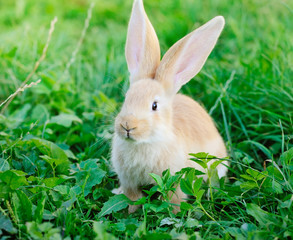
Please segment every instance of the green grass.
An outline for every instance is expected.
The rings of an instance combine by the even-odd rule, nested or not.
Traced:
[[[139,201],[145,207],[128,216],[126,208],[129,200],[122,195],[113,196],[111,190],[118,185],[117,175],[110,168],[110,148],[114,117],[119,110],[128,86],[128,74],[124,54],[124,45],[132,1],[96,1],[85,38],[70,68],[66,72],[66,66],[77,47],[91,1],[24,0],[12,1],[0,1],[0,103],[16,91],[32,70],[43,51],[52,19],[58,17],[46,57],[28,83],[41,79],[41,83],[22,92],[14,99],[0,116],[0,239],[111,239],[117,238],[128,239],[289,239],[293,237],[293,63],[293,1],[280,1],[248,0],[244,1],[206,0],[145,1],[145,8],[157,32],[163,53],[174,43],[189,32],[217,15],[223,15],[227,23],[220,39],[202,71],[181,90],[201,103],[211,114],[224,138],[230,153],[230,168],[227,181],[219,181],[213,174],[213,168],[209,170],[210,177],[207,183],[201,181],[190,168],[181,180],[183,172],[171,177],[166,171],[162,178],[154,175],[159,185],[146,187],[147,196]],[[181,188],[192,196],[189,202],[181,204],[181,212],[174,216],[167,192],[181,181]]]

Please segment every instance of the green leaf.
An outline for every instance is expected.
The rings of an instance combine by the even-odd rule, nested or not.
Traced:
[[[66,181],[67,180],[59,177],[53,177],[51,178],[47,178],[43,180],[43,183],[48,187],[52,188]]]
[[[251,203],[249,204],[247,204],[246,209],[247,213],[255,218],[259,223],[259,224],[263,225],[272,224],[277,224],[277,219],[271,214],[261,209],[258,205]]]
[[[64,150],[64,151],[68,158],[69,158],[77,160],[78,159],[73,153],[71,150],[67,149],[68,150]]]
[[[261,180],[266,177],[268,176],[268,171],[264,171],[260,173],[259,174],[256,178],[257,181]]]
[[[240,228],[233,227],[229,227],[228,226],[227,231],[231,236],[235,237],[235,239],[240,240],[244,240],[248,238],[245,238]]]
[[[177,218],[165,217],[167,218],[162,219],[160,223],[160,227],[162,226],[169,225],[167,226],[173,225],[177,228],[178,228],[183,226],[183,222],[181,218],[181,220]]]
[[[250,181],[254,181],[256,179],[252,177],[253,176],[247,175],[242,174],[239,176],[245,179]]]
[[[155,185],[152,187],[151,188],[148,192],[148,190],[143,190],[148,196],[149,198],[154,195],[154,194],[158,192],[158,187],[159,189],[158,185]]]
[[[182,178],[180,182],[180,187],[182,191],[186,194],[190,195],[195,196],[200,187],[201,187],[203,179],[202,177],[198,178],[195,175],[195,169],[190,169],[188,173],[186,174],[185,178]]]
[[[252,169],[248,168],[250,169],[248,169],[245,171],[255,179],[257,178],[260,173],[259,171]]]
[[[9,170],[10,168],[9,164],[6,159],[0,158],[0,172],[3,171]]]
[[[261,173],[259,171],[249,168],[246,170],[247,173],[255,179],[259,178],[258,177]]]
[[[195,209],[193,208],[195,207],[190,204],[186,202],[182,201],[180,204],[180,209],[183,210],[190,210]]]
[[[282,181],[285,179],[285,175],[284,177],[282,170],[276,165],[271,165],[266,168],[266,169],[268,173],[269,176],[275,179],[279,179],[277,180]]]
[[[70,188],[69,186],[65,185],[59,185],[55,187],[54,186],[54,190],[58,192],[62,195],[66,195],[69,194]]]
[[[38,227],[38,226],[39,225],[34,222],[27,222],[26,225],[28,234],[34,239],[42,239],[44,238],[42,233]]]
[[[207,163],[203,160],[202,159],[190,158],[190,160],[200,165],[202,168],[207,169],[208,167]]]
[[[291,170],[293,170],[293,147],[291,148],[287,151],[283,153],[280,157],[281,162],[283,166],[290,169]]]
[[[49,222],[45,222],[43,223],[38,225],[38,227],[41,232],[45,232],[45,233],[51,230],[49,229],[52,229],[53,225],[53,224]]]
[[[258,187],[257,183],[249,181],[250,182],[245,182],[240,184],[240,188],[243,189],[250,190],[251,189],[258,188]]]
[[[80,168],[85,169],[83,170],[88,170],[96,168],[98,168],[98,163],[97,165],[98,159],[87,159],[86,161],[82,161],[80,164]]]
[[[93,187],[101,183],[103,179],[106,174],[106,172],[101,169],[97,168],[96,169],[92,169],[89,171],[88,172],[88,176],[89,176],[86,181],[84,188],[84,195],[87,196],[91,191],[92,187]]]
[[[200,202],[205,191],[205,190],[202,189],[200,190],[196,193],[196,198],[197,202]]]
[[[266,177],[267,177],[268,173],[267,171],[260,172],[256,170],[252,169],[247,169],[246,171],[251,177],[252,175],[252,179],[247,175],[240,175],[240,176],[249,180],[256,180],[258,181]]]
[[[41,197],[38,201],[37,208],[35,209],[34,218],[36,222],[41,223],[43,218],[44,211],[46,199],[46,195],[45,192],[43,192],[41,193]]]
[[[12,197],[13,202],[16,207],[17,214],[20,220],[24,223],[32,220],[32,203],[25,193],[23,191],[19,190],[17,190],[16,193],[13,194],[13,199]]]
[[[164,183],[167,190],[170,190],[173,186],[174,188],[175,184],[177,185],[182,177],[182,175],[177,175],[177,174],[173,176],[170,176],[167,180],[166,182],[164,179]]]
[[[189,154],[189,155],[199,159],[216,159],[218,158],[214,156],[204,152],[198,152],[200,153],[192,154],[194,153]]]
[[[124,232],[126,230],[126,226],[125,223],[117,223],[113,225],[114,229],[117,231]]]
[[[222,163],[224,161],[220,160],[215,160],[210,166],[209,168],[212,169],[216,169],[218,165]]]
[[[78,197],[74,196],[72,197],[68,200],[62,203],[62,207],[65,207],[67,211],[70,211],[73,205],[77,200],[77,198]]]
[[[187,168],[182,168],[181,170],[176,173],[177,174],[187,174],[191,171],[193,171],[195,176],[205,175],[206,173],[203,172],[195,169],[191,167],[185,167]]]
[[[95,116],[93,112],[83,112],[82,115],[85,119],[90,121],[94,120]]]
[[[271,193],[276,193],[280,194],[283,193],[283,186],[279,183],[273,178],[274,179],[270,178],[266,178],[263,184],[262,185],[262,189],[263,187],[264,191]]]
[[[8,200],[9,196],[9,195],[12,191],[10,187],[5,183],[4,182],[0,182],[0,199],[2,198],[6,200]]]
[[[188,182],[190,183],[188,184],[192,185],[193,182],[195,177],[195,170],[196,169],[193,168],[189,169],[189,170],[185,175],[184,179]]]
[[[32,113],[30,119],[33,122],[39,122],[37,123],[42,124],[44,123],[49,119],[49,115],[50,115],[48,111],[46,106],[42,104],[38,104],[33,108]]]
[[[197,193],[202,185],[203,179],[203,177],[199,177],[201,178],[196,179],[193,185],[193,192],[196,193]]]
[[[27,229],[27,233],[34,239],[39,240],[43,239],[54,240],[52,239],[60,240],[62,239],[60,235],[60,229],[58,228],[54,228],[52,223],[48,222],[45,222],[41,224],[34,222],[27,222],[26,225]]]
[[[157,213],[160,212],[166,212],[166,211],[170,206],[171,205],[167,202],[163,202],[156,200],[158,201],[153,201],[152,203],[148,204],[146,204],[144,205],[146,209],[150,209],[155,212]]]
[[[53,123],[59,125],[60,125],[67,128],[71,127],[72,123],[73,122],[77,122],[81,124],[82,124],[82,120],[78,117],[76,115],[70,114],[61,113],[60,115],[55,116],[51,118],[49,123]]]
[[[165,170],[162,172],[162,178],[165,183],[165,180],[169,179],[171,175],[170,170],[169,168]]]
[[[96,235],[95,240],[115,240],[118,239],[114,236],[108,233],[107,232],[105,228],[103,227],[102,223],[96,222],[94,222],[93,227],[93,229],[97,236]]]
[[[66,154],[63,149],[62,149],[58,146],[55,144],[49,141],[42,139],[36,138],[32,138],[34,139],[28,140],[28,142],[32,142],[39,150],[42,154],[46,155],[54,159],[59,159],[64,161],[68,161],[68,158]]]
[[[149,174],[155,181],[162,190],[163,188],[163,182],[162,178],[158,175],[154,173],[149,173]]]
[[[243,156],[242,162],[247,165],[248,165],[254,162],[255,161],[254,158],[253,158],[249,156],[245,156],[244,158]]]
[[[192,218],[188,218],[186,222],[185,223],[185,227],[188,228],[200,227],[201,226],[198,220]]]
[[[120,195],[116,195],[110,198],[109,199],[103,206],[100,213],[99,212],[98,217],[101,217],[112,213],[113,212],[117,212],[121,210],[126,208],[132,202],[123,194],[118,194]]]
[[[10,115],[8,119],[9,121],[8,126],[12,129],[17,128],[25,119],[28,113],[28,112],[31,108],[31,104],[27,103],[23,105],[23,106],[19,108],[11,114]]]
[[[208,171],[210,186],[217,188],[221,187],[220,186],[219,177],[218,178],[218,173],[217,169],[209,169]]]
[[[183,192],[188,195],[194,195],[193,189],[192,188],[192,184],[188,181],[184,179],[181,179],[180,183],[180,187]]]
[[[292,174],[289,179],[289,183],[293,189],[293,174]]]
[[[12,223],[9,217],[6,216],[1,213],[3,212],[0,212],[0,230],[4,230],[10,233],[16,233],[16,229],[14,228]]]
[[[106,174],[105,170],[100,169],[97,163],[98,159],[88,159],[88,160],[81,162],[80,165],[81,170],[76,173],[75,176],[77,185],[79,185],[84,191],[84,196],[87,196],[91,191],[92,187],[101,183]]]
[[[199,164],[200,165],[205,169],[207,169],[208,168],[207,163],[212,160],[215,159],[216,159],[218,158],[214,156],[204,152],[200,152],[195,154],[190,154],[188,155],[195,157],[190,159],[191,160]]]
[[[178,219],[174,218],[169,217],[162,219],[159,226],[169,225],[173,225],[178,222]]]
[[[134,205],[143,205],[147,202],[147,198],[145,197],[143,197],[141,198],[136,201],[135,201]]]
[[[36,147],[38,148],[41,153],[45,155],[46,156],[42,156],[43,159],[50,163],[54,163],[57,165],[56,170],[58,173],[63,174],[68,172],[69,166],[69,161],[67,156],[63,149],[51,142],[46,140],[37,138],[34,138],[30,140],[27,140],[27,143],[31,143]]]
[[[28,183],[25,177],[26,173],[23,172],[18,170],[8,170],[4,172],[0,172],[0,180],[5,183],[12,189],[14,190],[20,187],[20,186],[24,186],[28,185]]]

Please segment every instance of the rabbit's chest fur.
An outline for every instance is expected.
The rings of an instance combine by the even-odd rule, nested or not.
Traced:
[[[184,151],[180,151],[170,148],[169,144],[172,144],[168,142],[164,144],[136,144],[130,141],[123,140],[116,136],[113,143],[112,160],[113,165],[119,177],[120,181],[123,186],[134,187],[154,183],[153,179],[149,175],[149,173],[153,173],[161,175],[163,171],[169,168],[173,174],[180,169],[185,166],[186,153]],[[178,159],[182,159],[182,161],[178,161]]]

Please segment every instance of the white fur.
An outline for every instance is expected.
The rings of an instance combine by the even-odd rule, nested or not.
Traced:
[[[149,175],[149,173],[154,173],[160,175],[166,169],[170,168],[173,174],[178,171],[187,164],[183,161],[178,161],[178,159],[186,159],[186,153],[177,149],[172,148],[176,139],[175,137],[169,134],[165,138],[155,142],[153,144],[149,143],[135,143],[131,141],[127,141],[119,136],[115,134],[113,142],[112,161],[114,168],[117,173],[123,188],[137,188],[137,187],[149,184],[154,183],[153,179]],[[167,160],[165,156],[169,156]]]

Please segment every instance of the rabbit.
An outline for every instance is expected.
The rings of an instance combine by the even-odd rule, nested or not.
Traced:
[[[142,0],[134,0],[131,16],[129,23],[125,51],[127,64],[130,75],[130,85],[120,112],[115,119],[115,129],[112,142],[111,162],[120,182],[121,187],[113,192],[123,193],[130,199],[134,201],[142,197],[141,186],[155,183],[148,173],[162,174],[167,168],[173,174],[185,167],[192,167],[201,171],[205,171],[202,167],[189,159],[189,153],[206,152],[221,158],[226,157],[227,153],[225,145],[212,119],[200,104],[189,97],[178,93],[179,89],[191,79],[200,71],[213,48],[224,26],[225,22],[223,16],[217,16],[199,28],[187,35],[172,46],[160,61],[160,48],[158,39],[154,29],[145,12]],[[178,188],[170,201],[177,206],[187,196]],[[221,164],[216,167],[220,178],[226,175],[227,171],[225,164]],[[135,212],[138,206],[130,205],[128,209],[129,213]]]

